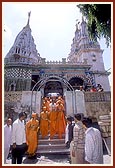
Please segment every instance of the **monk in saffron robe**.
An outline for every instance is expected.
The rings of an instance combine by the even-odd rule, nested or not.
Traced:
[[[46,110],[49,111],[49,106],[50,102],[46,96],[43,100],[42,107],[46,106]]]
[[[38,146],[38,135],[39,125],[39,121],[37,119],[37,115],[38,114],[34,113],[33,112],[32,117],[26,124],[26,138],[28,146],[28,148],[27,152],[30,158],[31,157],[32,157],[36,155],[36,151]]]
[[[64,105],[65,104],[64,99],[60,96],[59,95],[56,102],[58,105],[58,101],[62,101],[60,102]]]
[[[53,137],[56,133],[56,123],[57,117],[56,104],[54,100],[53,99],[51,103],[50,101],[49,107],[50,105],[50,113],[49,117],[50,121],[50,139],[54,138]]]
[[[49,127],[49,121],[50,123],[49,118],[49,114],[47,110],[46,109],[46,105],[45,107],[44,105],[43,110],[40,114],[40,132],[42,136],[42,138],[43,138],[48,135]]]
[[[62,101],[58,101],[57,107],[56,110],[58,112],[57,116],[56,127],[56,133],[57,133],[59,138],[61,139],[62,138],[62,134],[64,134],[65,133],[66,125],[64,111],[64,107],[62,103],[60,102]]]
[[[65,101],[64,100],[60,95],[57,99],[56,104],[57,106],[59,101],[60,102],[61,100],[61,104],[62,104],[64,108],[64,113],[65,111]]]

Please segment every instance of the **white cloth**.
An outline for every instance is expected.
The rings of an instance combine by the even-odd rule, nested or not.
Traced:
[[[4,126],[4,163],[6,163],[6,160],[8,156],[11,142],[11,133],[12,129],[10,124],[9,127],[6,123]]]
[[[102,139],[101,134],[99,130],[95,128],[91,127],[87,129],[85,133],[86,134],[85,141],[85,160],[92,164],[103,164],[103,154]]]
[[[76,158],[75,155],[74,157],[72,153],[74,149],[74,143],[75,142],[71,141],[70,146],[70,152],[71,164],[76,164]]]
[[[67,123],[65,131],[65,143],[67,143],[69,139],[68,134],[68,128],[69,124]]]
[[[17,120],[15,120],[13,124],[12,135],[12,144],[15,143],[18,145],[20,145],[24,143],[26,143],[26,139],[25,128],[24,121],[20,121],[18,118]]]
[[[56,103],[51,103],[49,104],[50,110],[51,111],[56,111]]]

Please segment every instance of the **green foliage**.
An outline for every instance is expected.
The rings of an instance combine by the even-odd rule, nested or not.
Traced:
[[[98,37],[99,39],[102,37],[103,37],[107,40],[106,41],[107,46],[109,46],[111,42],[111,4],[80,4],[76,6],[81,10],[79,11],[83,14],[82,15],[86,17],[88,25],[88,29],[89,33],[91,39],[96,40],[97,40]]]

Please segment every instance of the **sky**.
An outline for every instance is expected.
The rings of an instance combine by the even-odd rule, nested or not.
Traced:
[[[32,11],[31,12],[30,21],[30,26],[32,31],[32,35],[34,39],[35,45],[36,43],[36,48],[38,52],[42,58],[46,58],[47,61],[58,61],[63,59],[61,58],[67,58],[70,52],[73,37],[75,36],[76,23],[77,21],[75,20],[81,21],[82,16],[78,8],[76,7],[77,3],[75,2],[22,2],[2,2],[2,16],[3,44],[2,42],[3,46],[2,45],[3,51],[3,57],[6,57],[5,56],[13,45],[15,39],[18,34],[23,28],[27,23],[28,17],[28,12]],[[111,68],[111,49],[106,47],[105,40],[101,38],[100,43],[101,49],[103,49],[104,50],[103,55],[103,59],[105,67],[105,71]],[[109,79],[110,80],[111,75],[110,74]],[[110,69],[109,72],[111,71]]]

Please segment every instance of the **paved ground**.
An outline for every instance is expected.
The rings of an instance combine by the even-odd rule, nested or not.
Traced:
[[[47,155],[43,154],[44,155],[39,154],[36,159],[29,159],[25,156],[24,158],[23,156],[23,164],[33,164],[33,165],[37,164],[41,165],[40,164],[44,165],[43,164],[45,165],[48,164],[63,165],[61,164],[65,165],[64,164],[68,165],[72,164],[70,162],[70,157],[69,155],[57,154],[45,154]],[[112,165],[112,162],[113,158],[110,158],[112,157],[108,155],[108,152],[106,147],[104,146],[106,145],[103,145],[103,149],[104,153],[103,157],[104,159],[104,165]],[[8,162],[6,163],[11,165],[11,159],[10,157],[7,161]]]
[[[64,165],[70,165],[70,156],[66,155],[59,155],[55,154],[53,155],[47,155],[39,156],[35,159],[29,159],[26,157],[23,158],[23,164],[33,164],[33,165],[37,164],[41,165],[40,164],[44,165],[43,164],[47,165],[45,164],[49,164],[53,165],[51,164],[59,165],[64,164],[62,165],[66,164]],[[107,165],[111,165],[111,156],[110,156],[106,154],[104,156],[104,164]],[[11,159],[9,159],[8,161],[7,159],[7,164],[10,164],[11,166]]]

